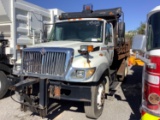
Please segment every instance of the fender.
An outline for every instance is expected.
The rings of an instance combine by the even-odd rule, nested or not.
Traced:
[[[97,69],[93,78],[93,82],[98,82],[106,70],[109,69],[109,63],[105,64],[107,63],[104,63],[100,64],[100,65]]]
[[[111,62],[109,58],[110,58],[109,55],[110,54],[106,51],[100,51],[96,53],[93,54],[97,54],[95,56],[94,62],[93,60],[94,65],[92,66],[97,66],[96,71],[94,74],[95,74],[93,77],[92,82],[98,82],[106,70],[110,68],[110,62]],[[103,54],[101,57],[100,54]]]

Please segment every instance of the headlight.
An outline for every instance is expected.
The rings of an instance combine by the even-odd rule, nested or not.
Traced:
[[[72,72],[71,77],[74,78],[83,79],[85,75],[85,71],[83,70],[74,70],[76,71]]]
[[[86,69],[77,69],[73,70],[73,72],[71,74],[71,78],[74,79],[87,79],[91,77],[94,73],[96,69],[94,68],[90,68]]]

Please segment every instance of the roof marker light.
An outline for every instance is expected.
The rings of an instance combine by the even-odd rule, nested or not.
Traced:
[[[93,11],[93,5],[91,4],[87,4],[89,5],[83,5],[83,11]]]

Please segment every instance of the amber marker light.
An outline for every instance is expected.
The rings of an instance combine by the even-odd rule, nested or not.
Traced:
[[[113,12],[109,12],[109,15],[114,15]]]
[[[90,6],[86,6],[86,10],[91,10]]]
[[[92,52],[93,50],[93,45],[89,45],[88,47],[87,45],[88,52]]]
[[[93,75],[96,69],[95,68],[91,68],[87,70],[86,73],[86,77],[87,79]]]

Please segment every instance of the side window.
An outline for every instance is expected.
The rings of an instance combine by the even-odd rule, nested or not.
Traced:
[[[112,42],[112,35],[113,37],[112,32],[112,27],[110,23],[107,23],[106,26],[105,39],[105,43]]]
[[[151,49],[152,47],[153,34],[152,25],[148,25],[148,29],[147,34],[148,34],[147,38],[148,36],[147,41],[147,49]]]

